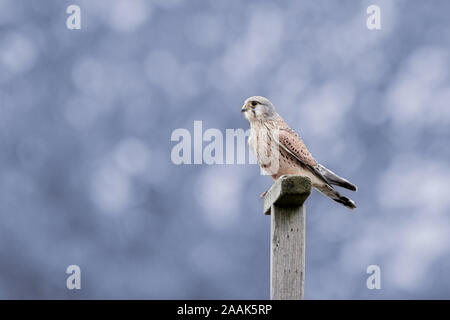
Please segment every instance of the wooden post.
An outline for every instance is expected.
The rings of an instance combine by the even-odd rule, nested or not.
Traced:
[[[270,296],[272,300],[300,300],[304,298],[305,258],[305,215],[306,213],[304,203],[311,191],[311,181],[309,178],[295,175],[286,175],[279,178],[272,186],[265,196],[264,205],[264,213],[271,216],[271,245],[270,268]]]

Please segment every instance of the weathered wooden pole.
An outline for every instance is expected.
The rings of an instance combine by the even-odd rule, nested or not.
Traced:
[[[306,212],[304,203],[311,191],[311,182],[310,178],[293,175],[287,175],[279,178],[272,186],[265,196],[264,205],[264,213],[271,216],[271,245],[270,268],[270,296],[272,300],[302,300],[304,296],[305,260],[305,218]]]

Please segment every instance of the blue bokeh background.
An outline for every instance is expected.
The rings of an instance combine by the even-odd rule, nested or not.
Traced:
[[[450,298],[450,187],[450,56],[450,1],[352,1],[322,0],[306,1],[94,0],[76,1],[0,0],[0,298],[91,298],[264,299],[269,297],[269,218],[263,215],[259,194],[271,185],[271,179],[260,175],[257,165],[174,165],[171,161],[171,133],[177,128],[193,129],[193,120],[202,120],[204,129],[249,128],[239,111],[244,99],[255,94],[269,97],[287,122],[300,133],[318,161],[360,186],[358,192],[351,195],[360,207],[353,213],[315,192],[308,200],[306,299]],[[66,290],[66,267],[74,263],[82,267],[82,290]],[[82,30],[66,29],[66,9],[71,3],[81,6]],[[366,29],[366,9],[371,3],[381,6],[381,30]],[[373,264],[381,266],[381,290],[366,289],[366,267]]]

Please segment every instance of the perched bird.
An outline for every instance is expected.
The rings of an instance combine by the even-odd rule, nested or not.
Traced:
[[[273,104],[266,98],[259,96],[254,96],[247,99],[241,109],[250,124],[251,129],[249,140],[249,144],[254,153],[261,168],[266,174],[271,175],[274,180],[278,179],[281,175],[292,174],[304,176],[311,178],[313,187],[326,196],[350,209],[356,208],[355,203],[350,199],[342,195],[334,189],[333,185],[356,191],[357,187],[351,183],[320,164],[316,161],[306,147],[299,135],[287,125],[280,115],[276,111]],[[264,192],[261,197],[265,196],[266,192]]]

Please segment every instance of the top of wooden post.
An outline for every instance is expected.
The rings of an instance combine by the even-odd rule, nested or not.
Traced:
[[[312,185],[311,180],[307,177],[295,175],[284,175],[276,180],[265,196],[264,205],[264,212],[266,215],[270,215],[272,205],[283,206],[301,206],[310,194]]]

